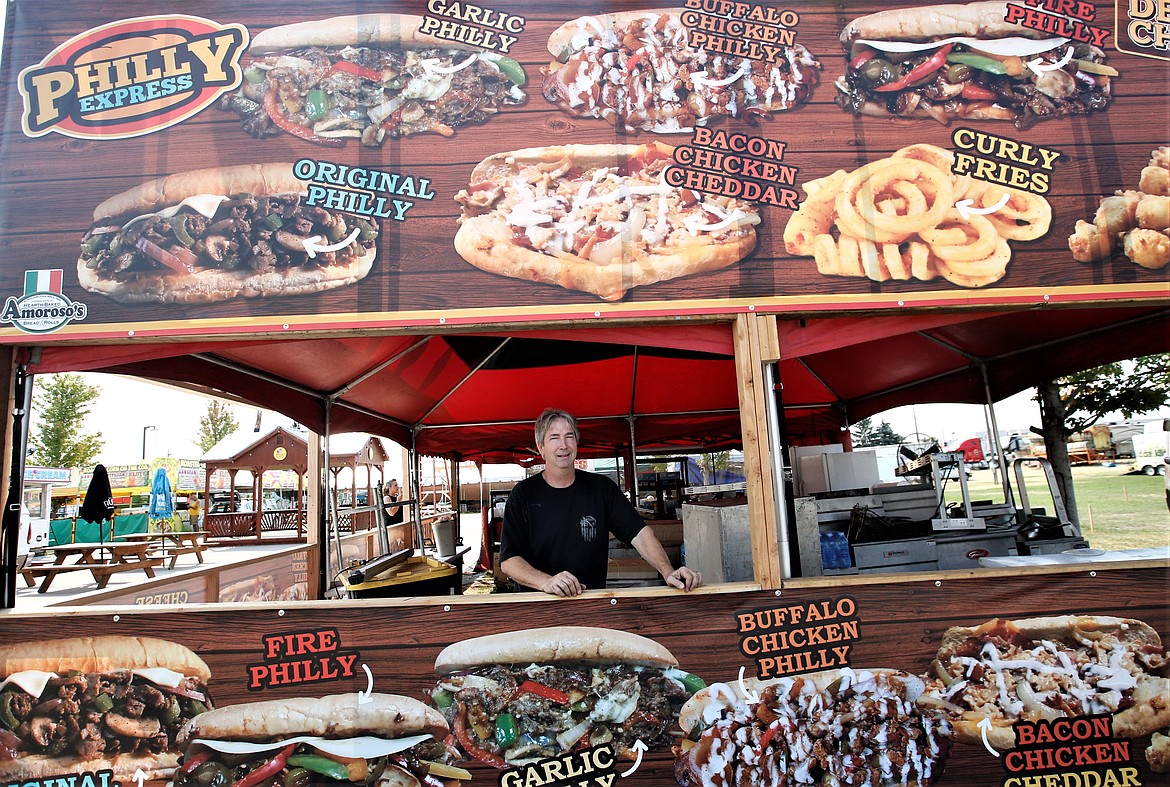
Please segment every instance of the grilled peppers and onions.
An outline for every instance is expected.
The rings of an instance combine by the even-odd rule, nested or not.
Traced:
[[[189,719],[208,710],[212,702],[203,683],[196,677],[175,675],[171,686],[153,682],[129,670],[113,670],[100,673],[70,672],[48,678],[37,697],[13,682],[6,682],[0,689],[0,760],[12,760],[32,755],[66,758],[75,756],[83,760],[110,759],[118,755],[155,754],[173,750],[177,733]]]
[[[337,741],[304,738],[268,745],[230,747],[247,751],[218,751],[216,742],[206,741],[189,750],[174,778],[173,787],[307,787],[324,784],[350,785],[397,784],[405,781],[394,772],[409,774],[426,787],[444,787],[451,779],[470,780],[470,772],[451,764],[456,753],[429,735],[421,735],[406,741],[381,741],[370,739],[364,743],[381,752],[369,757],[343,755]]]
[[[1061,40],[1035,41],[1020,39],[1021,54],[1005,54],[1011,47],[961,38],[931,44],[883,49],[881,41],[855,40],[848,48],[846,74],[837,81],[837,104],[855,114],[888,114],[894,116],[928,116],[941,123],[972,118],[1009,120],[1021,131],[1041,120],[1105,110],[1111,100],[1111,79],[1119,72],[1104,64],[1105,54],[1099,47]]]
[[[500,769],[590,746],[611,744],[619,755],[630,752],[639,739],[651,749],[670,745],[681,732],[677,727],[678,712],[683,703],[704,684],[700,678],[677,669],[619,665],[606,666],[565,664],[538,666],[491,666],[446,677],[432,691],[432,701],[450,721],[460,748],[476,760]]]
[[[208,196],[186,200],[177,208],[124,221],[101,222],[90,230],[81,243],[81,260],[105,280],[132,281],[139,277],[175,274],[189,275],[208,270],[259,273],[297,269],[320,269],[349,264],[375,247],[379,229],[373,220],[305,204],[299,194],[260,195],[239,195],[231,198]],[[318,244],[335,244],[355,233],[353,241],[336,251],[316,251],[310,256],[306,243],[316,235]]]
[[[483,122],[503,106],[524,103],[525,74],[517,61],[497,53],[436,49],[346,47],[311,47],[251,56],[240,89],[221,98],[220,108],[239,114],[244,130],[258,138],[286,133],[322,145],[340,145],[348,138],[359,138],[363,146],[378,147],[387,139],[427,132],[450,136],[458,126]]]

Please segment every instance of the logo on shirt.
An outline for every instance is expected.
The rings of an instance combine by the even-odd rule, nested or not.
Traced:
[[[580,529],[583,541],[590,542],[596,540],[598,532],[597,520],[592,516],[586,515],[580,519]]]

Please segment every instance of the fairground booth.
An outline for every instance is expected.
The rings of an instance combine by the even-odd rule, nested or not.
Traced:
[[[1166,9],[1154,3],[766,3],[697,1],[672,8],[633,4],[388,2],[32,4],[9,2],[1,78],[9,87],[0,142],[1,352],[5,390],[4,610],[0,618],[0,773],[16,785],[71,779],[259,787],[342,782],[491,785],[1131,785],[1165,784],[1170,557],[1167,539],[1128,551],[1097,550],[1055,491],[1037,501],[998,442],[993,402],[1069,373],[1170,348],[1170,128]],[[290,542],[228,572],[139,575],[70,606],[27,612],[14,603],[23,470],[33,379],[57,372],[102,372],[156,380],[281,412],[308,432],[261,435],[206,462],[230,473],[290,469],[297,483],[243,511],[233,485],[203,526],[222,538]],[[493,558],[498,500],[459,505],[428,511],[423,461],[535,465],[533,422],[547,406],[571,411],[581,422],[579,465],[608,473],[654,529],[673,563],[702,570],[705,586],[688,593],[666,585],[627,543],[611,542],[609,584],[568,600],[509,586]],[[852,450],[849,427],[902,404],[984,403],[999,486],[990,500],[968,494],[965,453],[908,446],[883,479],[872,455]],[[83,694],[91,723],[62,715],[71,677],[123,667],[160,697],[161,721]],[[388,532],[377,504],[385,456],[330,442],[344,432],[391,440],[409,454],[402,503],[417,526]],[[276,707],[319,709],[322,728],[240,733],[217,709],[251,720]],[[440,526],[462,511],[481,511],[485,548],[453,560]],[[177,663],[121,664],[105,651],[135,637],[189,655]],[[496,569],[495,593],[463,594],[459,569]],[[742,463],[742,481],[697,471],[726,451]],[[82,668],[29,655],[89,648],[98,654]],[[369,712],[399,719],[356,722],[363,741],[336,741],[340,722]]]

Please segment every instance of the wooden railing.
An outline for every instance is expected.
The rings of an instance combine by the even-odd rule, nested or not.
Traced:
[[[204,519],[204,528],[207,532],[207,538],[251,536],[255,536],[255,517],[253,512],[229,512],[225,513],[206,513]]]
[[[295,530],[304,536],[306,529],[306,512],[293,509],[283,509],[271,511],[263,511],[261,515],[261,532]]]
[[[307,512],[294,509],[279,509],[260,512],[260,533],[256,532],[256,512],[207,513],[204,518],[204,527],[209,538],[250,538],[258,540],[266,534],[281,532],[297,534],[303,538],[307,533]],[[338,510],[338,523],[340,532],[345,533],[366,531],[376,529],[381,513],[379,506],[362,506]]]
[[[340,532],[344,533],[364,531],[376,528],[379,524],[380,511],[378,506],[361,506],[354,508],[343,508],[338,510],[338,527]]]
[[[257,512],[243,512],[209,513],[204,516],[204,526],[208,538],[231,538],[260,540],[266,532],[270,534],[280,532],[294,534],[293,538],[306,536],[307,530],[307,512],[292,509],[271,510],[259,513],[259,532],[257,532]]]

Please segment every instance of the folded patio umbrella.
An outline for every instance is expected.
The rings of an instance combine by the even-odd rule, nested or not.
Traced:
[[[111,486],[106,468],[101,464],[97,464],[94,469],[93,475],[87,490],[81,507],[78,513],[79,517],[98,526],[99,541],[104,541],[102,523],[112,518],[115,510]]]
[[[161,467],[156,470],[152,481],[150,502],[148,512],[151,520],[161,519],[168,520],[172,517],[174,510],[173,496],[170,482],[165,469]]]

